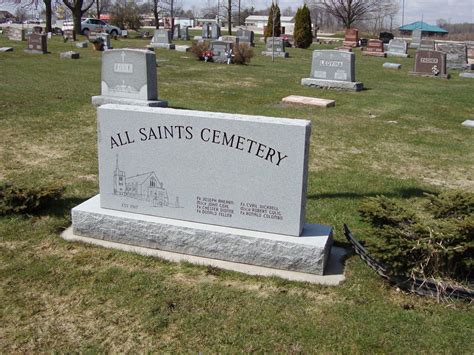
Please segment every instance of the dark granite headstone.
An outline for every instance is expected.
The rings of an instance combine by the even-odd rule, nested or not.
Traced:
[[[26,52],[42,54],[46,54],[47,52],[47,34],[43,34],[33,33],[32,34],[28,36],[28,46],[26,50],[25,49]]]
[[[467,65],[468,62],[467,57],[467,48],[466,44],[462,43],[436,43],[436,49],[446,54],[447,68],[452,69],[464,69]]]
[[[446,67],[446,54],[440,51],[428,50],[417,50],[415,57],[415,61],[414,70],[410,74],[414,75],[429,76],[446,78],[448,77]]]

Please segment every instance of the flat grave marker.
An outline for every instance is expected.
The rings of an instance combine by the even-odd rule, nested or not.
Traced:
[[[324,107],[334,107],[335,105],[335,100],[317,98],[313,97],[299,96],[295,95],[291,95],[282,99],[282,102],[296,104],[300,104],[313,106]]]

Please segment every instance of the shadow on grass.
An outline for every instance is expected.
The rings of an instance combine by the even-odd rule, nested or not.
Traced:
[[[367,192],[363,193],[351,192],[340,192],[328,193],[314,194],[310,194],[307,198],[311,200],[325,198],[352,198],[359,199],[378,196],[382,195],[388,197],[413,198],[418,197],[422,197],[426,193],[432,194],[436,192],[435,191],[419,188],[400,188],[402,189],[397,189],[391,192]]]

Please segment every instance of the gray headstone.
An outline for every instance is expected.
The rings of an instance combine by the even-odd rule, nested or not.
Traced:
[[[104,42],[104,49],[109,50],[107,49],[112,49],[111,40],[110,41],[110,36],[109,34],[104,32],[99,32],[101,33],[97,33],[96,38],[102,38]]]
[[[179,24],[175,24],[173,27],[173,40],[177,40],[181,39],[181,26]]]
[[[189,32],[189,27],[187,26],[185,26],[180,29],[180,36],[182,40],[186,40],[186,41],[190,39]]]
[[[393,56],[408,57],[407,53],[408,45],[406,41],[399,39],[391,39],[388,46],[387,56]]]
[[[467,65],[468,61],[467,60],[467,48],[466,44],[462,43],[437,43],[436,46],[437,50],[446,53],[447,59],[447,67],[450,69],[464,69]]]
[[[117,49],[103,52],[102,63],[101,96],[94,96],[92,100],[94,105],[98,105],[109,102],[122,102],[126,103],[130,102],[139,105],[149,106],[158,100],[157,85],[156,56],[153,51],[136,49]]]
[[[47,34],[31,33],[28,37],[28,43],[26,51],[28,52],[35,53],[46,54],[47,52]]]
[[[156,31],[155,29],[154,35],[151,42],[152,46],[154,44],[169,44],[172,42],[171,39],[172,34],[171,31],[164,29],[157,29]]]
[[[218,62],[226,62],[227,60],[226,52],[232,49],[233,47],[233,42],[229,41],[211,41],[210,44],[210,48],[212,51],[214,55],[213,56],[213,61]]]
[[[342,81],[355,82],[355,54],[350,52],[346,52],[334,50],[315,50],[313,52],[311,72],[311,77],[317,79],[331,80]]]
[[[413,48],[418,49],[422,39],[422,31],[419,29],[417,29],[412,31],[412,40],[410,44],[410,48]]]
[[[218,39],[221,35],[221,29],[219,25],[215,23],[214,22],[211,26],[211,38],[214,39]]]
[[[17,27],[11,27],[8,32],[8,36],[9,40],[20,41],[25,41],[26,39],[26,35],[27,33],[25,29],[15,28]]]
[[[237,30],[236,35],[239,40],[239,43],[245,43],[249,45],[250,46],[254,46],[254,32],[252,31],[242,29],[238,29],[240,30]]]
[[[271,52],[272,52],[273,49],[276,52],[285,52],[285,47],[283,39],[279,37],[274,37],[276,38],[269,37],[268,39],[267,37],[266,47],[266,51]]]
[[[460,73],[460,77],[467,78],[469,78],[474,79],[474,73],[464,72],[465,73]]]
[[[463,126],[470,127],[474,128],[474,120],[465,120],[462,124]]]
[[[102,208],[223,226],[296,236],[301,236],[305,215],[307,170],[310,134],[310,121],[304,120],[262,117],[172,109],[161,109],[109,105],[98,108],[99,181]]]
[[[418,49],[423,50],[435,50],[435,41],[433,40],[428,40],[422,39],[418,48]]]
[[[206,23],[202,25],[202,38],[205,39],[211,38],[211,31],[210,24],[208,23]]]
[[[383,68],[391,69],[395,69],[397,70],[401,69],[401,64],[395,63],[384,63],[383,66]]]
[[[88,46],[88,42],[86,41],[82,41],[84,42],[80,42],[76,43],[76,47],[79,48],[87,48]]]

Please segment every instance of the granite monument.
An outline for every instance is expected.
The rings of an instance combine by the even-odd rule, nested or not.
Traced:
[[[414,69],[408,74],[414,75],[434,77],[445,78],[449,78],[446,67],[446,54],[442,52],[438,51],[430,50],[416,50]]]

